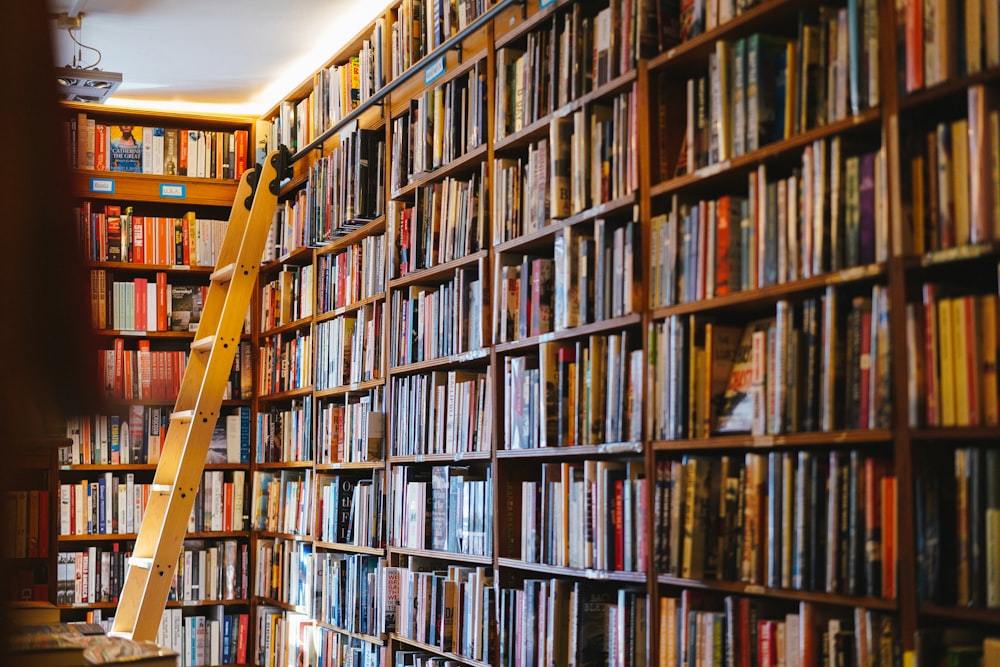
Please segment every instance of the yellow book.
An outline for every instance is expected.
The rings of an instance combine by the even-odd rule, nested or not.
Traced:
[[[955,381],[952,315],[953,309],[950,299],[940,298],[937,303],[938,319],[938,349],[939,383],[939,394],[940,426],[956,426]]]

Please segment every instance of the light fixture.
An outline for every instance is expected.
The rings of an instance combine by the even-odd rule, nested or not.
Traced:
[[[57,28],[65,30],[77,47],[72,64],[56,69],[55,73],[62,97],[67,101],[82,102],[98,104],[104,103],[122,83],[123,78],[121,73],[104,71],[97,68],[102,56],[100,50],[82,43],[72,32],[82,29],[83,12],[70,16],[64,13],[55,16]],[[82,49],[87,49],[97,54],[97,61],[88,65],[83,65]]]

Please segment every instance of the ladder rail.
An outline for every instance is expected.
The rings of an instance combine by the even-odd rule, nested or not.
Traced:
[[[288,173],[288,150],[282,147],[270,154],[263,165],[246,173],[240,183],[217,264],[226,269],[213,273],[198,329],[175,405],[178,418],[171,421],[154,478],[154,491],[150,496],[127,571],[112,629],[114,633],[142,640],[155,640],[185,535],[187,524],[201,478],[212,433],[220,413],[223,394],[239,344],[245,318],[256,283],[260,262],[277,199],[280,181]],[[197,342],[209,340],[212,344],[202,349]]]

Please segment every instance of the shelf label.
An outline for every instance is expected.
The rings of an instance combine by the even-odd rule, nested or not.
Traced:
[[[539,9],[543,9],[553,4],[554,0],[540,0],[539,5]]]
[[[110,194],[115,192],[115,183],[114,179],[102,178],[90,178],[90,191],[94,193],[105,193]]]
[[[446,61],[445,56],[441,56],[438,60],[425,68],[424,73],[424,80],[425,86],[438,78],[446,72]]]
[[[164,198],[181,199],[186,199],[186,186],[183,184],[176,184],[160,183],[160,197]]]

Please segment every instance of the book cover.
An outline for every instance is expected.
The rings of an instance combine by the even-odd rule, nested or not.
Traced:
[[[108,170],[115,171],[137,173],[142,173],[143,147],[143,127],[131,125],[111,125],[108,130],[109,141]]]
[[[753,345],[753,336],[755,332],[765,332],[774,324],[774,318],[763,318],[750,322],[745,326],[739,343],[735,348],[729,377],[714,426],[714,433],[750,433],[753,423],[755,398],[752,391],[754,373],[752,349]]]

